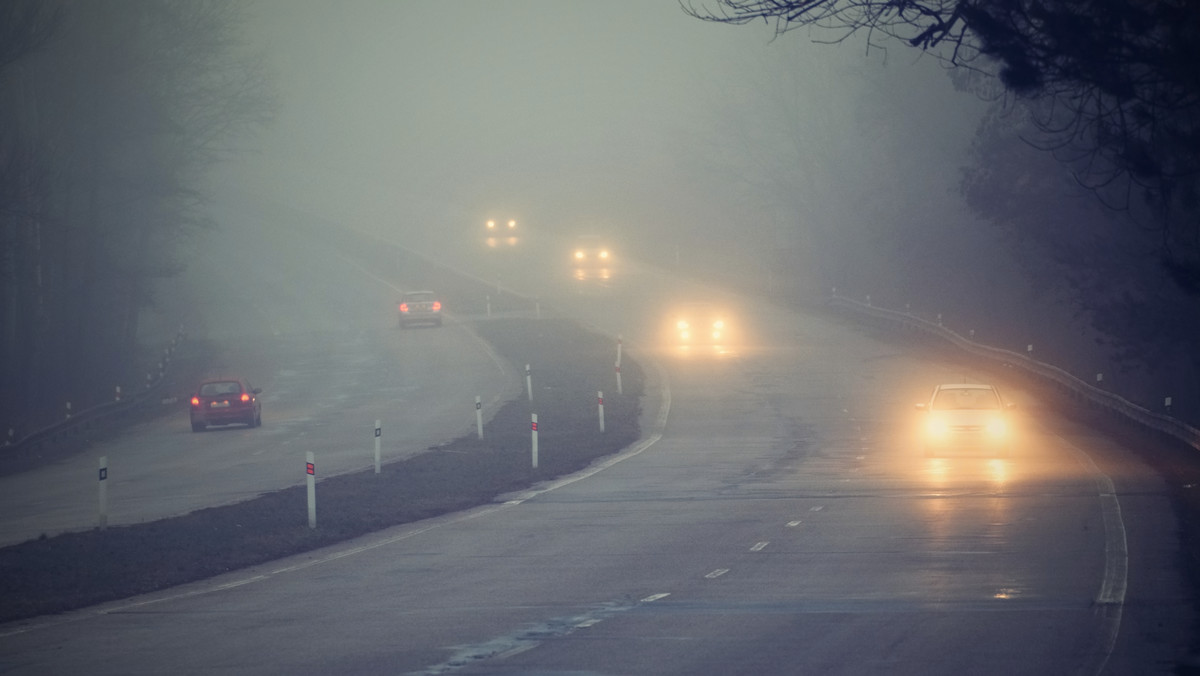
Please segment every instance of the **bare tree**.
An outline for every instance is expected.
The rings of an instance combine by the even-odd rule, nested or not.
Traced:
[[[1159,230],[1161,260],[1177,284],[1192,293],[1200,293],[1200,68],[1200,3],[1161,0],[715,0],[714,4],[682,0],[684,11],[699,19],[732,24],[765,21],[781,34],[803,27],[819,30],[833,43],[864,32],[871,46],[882,47],[886,39],[931,52],[952,67],[996,73],[1007,92],[1030,102],[1038,135],[1030,141],[1054,153],[1111,208],[1125,210]]]

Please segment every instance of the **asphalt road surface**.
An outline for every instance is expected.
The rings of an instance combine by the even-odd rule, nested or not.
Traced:
[[[187,305],[189,349],[203,349],[211,359],[210,376],[242,376],[261,389],[263,427],[255,429],[235,424],[192,433],[186,403],[192,388],[172,393],[181,399],[171,414],[139,426],[74,458],[26,473],[0,478],[0,544],[10,544],[47,534],[94,527],[98,519],[97,458],[107,456],[109,524],[132,523],[185,513],[197,508],[244,500],[264,492],[303,483],[305,453],[314,452],[319,476],[330,476],[374,465],[374,424],[381,421],[383,461],[407,456],[466,433],[475,428],[474,396],[481,396],[487,414],[519,389],[510,368],[451,313],[443,327],[398,328],[396,304],[403,287],[362,270],[356,263],[307,245],[301,238],[268,229],[246,213],[230,213],[225,228],[205,240],[189,270],[190,292],[165,296],[160,302]]]
[[[1188,637],[1192,620],[1175,560],[1174,522],[1161,481],[1125,449],[1060,417],[1016,382],[998,383],[1023,412],[1016,450],[1004,461],[964,455],[925,459],[914,442],[914,406],[936,382],[979,377],[865,336],[820,316],[787,311],[734,295],[741,340],[722,348],[682,350],[660,340],[666,307],[684,297],[715,297],[713,291],[631,263],[602,285],[555,284],[551,267],[511,278],[551,306],[625,338],[627,350],[655,376],[645,406],[645,438],[604,466],[471,511],[399,527],[335,547],[146,597],[0,628],[0,670],[6,673],[531,674],[1022,674],[1169,673]],[[497,274],[488,261],[462,255],[461,265],[485,276]],[[474,368],[497,371],[484,357]]]

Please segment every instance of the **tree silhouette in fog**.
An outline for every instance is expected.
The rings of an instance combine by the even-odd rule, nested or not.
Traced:
[[[1053,153],[1110,208],[1127,211],[1143,224],[1152,225],[1158,233],[1160,259],[1176,283],[1191,293],[1200,293],[1200,68],[1200,4],[1192,2],[1105,0],[722,0],[709,3],[687,0],[684,11],[703,20],[734,24],[762,21],[771,24],[778,35],[806,27],[814,38],[835,43],[855,34],[865,34],[870,45],[884,49],[886,42],[897,42],[932,53],[952,67],[996,74],[1006,93],[1025,100],[1034,111],[1032,143]]]
[[[76,409],[111,398],[114,385],[141,385],[130,371],[138,359],[138,316],[152,301],[154,280],[179,272],[174,246],[186,232],[202,225],[200,179],[223,154],[226,139],[269,118],[273,100],[260,62],[245,55],[236,34],[241,7],[225,0],[77,3],[19,0],[0,5],[0,315],[0,425],[24,433],[60,416],[65,401],[72,401]]]

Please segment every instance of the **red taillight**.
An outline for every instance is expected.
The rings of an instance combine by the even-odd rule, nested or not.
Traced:
[[[409,311],[408,304],[406,303],[401,303],[399,306],[399,311],[403,313],[405,313]]]
[[[194,406],[198,406],[200,405],[200,401],[198,397],[194,395],[191,399],[191,405]]]
[[[249,402],[251,399],[249,394],[247,393],[242,393],[241,396],[241,401],[244,402]]]
[[[440,311],[442,306],[441,305],[440,301],[434,301],[432,305],[432,309],[435,311]]]

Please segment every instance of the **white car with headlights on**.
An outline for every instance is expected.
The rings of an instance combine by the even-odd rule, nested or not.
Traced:
[[[1012,441],[1012,428],[1009,413],[1014,405],[1005,403],[997,389],[989,384],[942,384],[935,387],[929,401],[915,405],[925,415],[921,426],[922,444],[927,457],[959,451],[985,453],[989,457],[1008,457]]]

